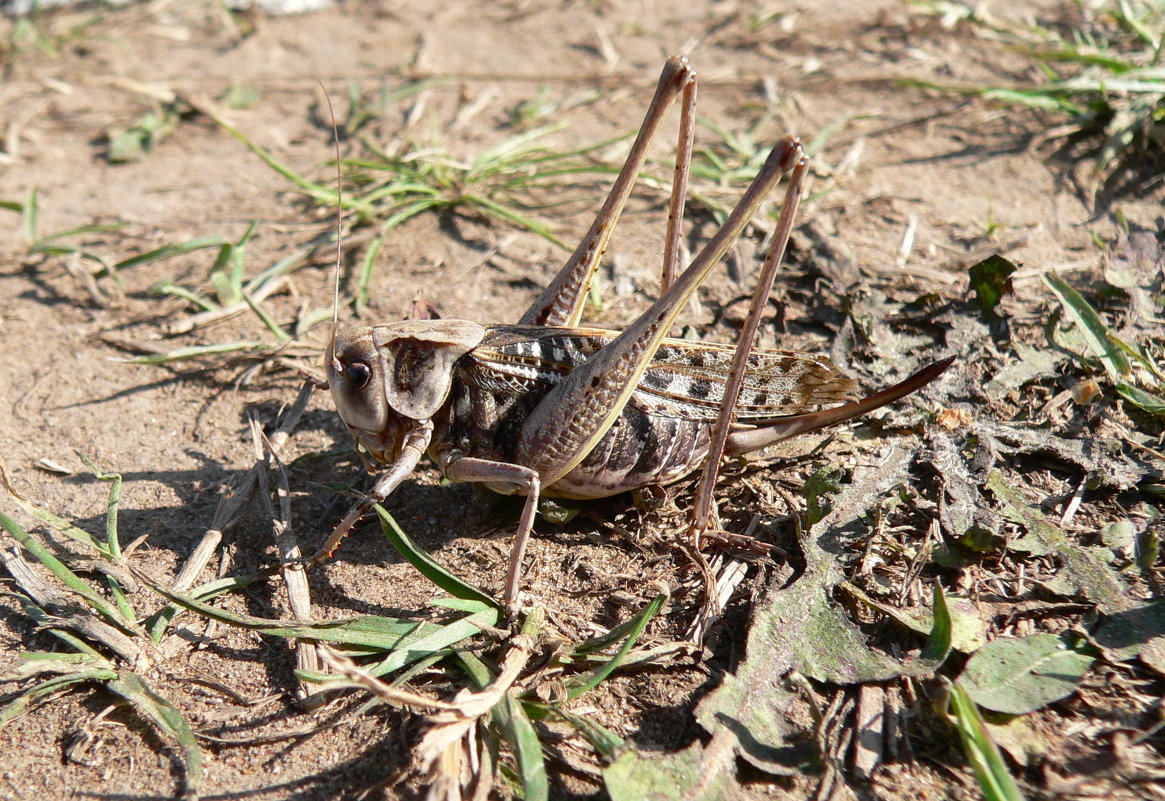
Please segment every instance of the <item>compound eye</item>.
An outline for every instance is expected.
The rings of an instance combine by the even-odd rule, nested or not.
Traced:
[[[346,367],[345,376],[352,388],[358,390],[364,388],[370,381],[372,372],[370,367],[365,362],[353,362]]]

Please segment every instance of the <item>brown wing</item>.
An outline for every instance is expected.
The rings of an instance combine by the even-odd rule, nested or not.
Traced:
[[[510,393],[535,392],[542,393],[613,340],[618,332],[592,328],[560,328],[521,326],[491,326],[481,344],[465,357],[475,362],[474,379],[494,391]],[[739,421],[756,424],[846,401],[857,387],[856,382],[840,374],[827,357],[793,351],[754,349],[749,358],[748,371],[735,415]],[[735,346],[665,338],[630,402],[649,413],[670,417],[712,420],[717,416]]]

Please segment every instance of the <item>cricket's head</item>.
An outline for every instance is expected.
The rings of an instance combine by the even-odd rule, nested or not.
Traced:
[[[479,344],[485,335],[485,329],[476,323],[454,320],[400,321],[399,322],[333,333],[324,364],[332,397],[342,419],[360,443],[377,459],[384,462],[394,461],[399,455],[404,437],[421,423],[432,418],[446,401],[451,391],[454,363]]]

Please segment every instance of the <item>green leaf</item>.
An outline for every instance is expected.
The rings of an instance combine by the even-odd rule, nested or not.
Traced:
[[[1077,649],[1069,639],[1051,634],[1038,634],[1020,639],[1001,639],[988,643],[971,657],[959,679],[971,699],[981,707],[1008,714],[1026,714],[1072,694],[1095,660],[1095,656]]]
[[[562,503],[558,499],[542,498],[539,502],[538,512],[541,517],[552,525],[558,526],[567,524],[577,516],[580,511],[580,506]]]
[[[1112,661],[1127,661],[1140,657],[1147,651],[1165,649],[1165,599],[1158,598],[1115,614],[1102,616],[1091,632],[1094,642],[1106,651],[1106,657]]]
[[[931,673],[936,664],[923,658],[907,664],[871,649],[834,600],[834,588],[845,578],[835,554],[856,547],[855,542],[869,530],[865,519],[871,504],[908,479],[909,461],[894,450],[875,467],[855,468],[852,481],[831,497],[830,510],[799,537],[806,564],[803,572],[790,586],[770,585],[756,600],[743,660],[696,708],[696,719],[712,739],[707,743],[697,741],[683,751],[656,757],[626,752],[604,771],[604,783],[612,799],[683,798],[693,801],[717,801],[746,795],[737,782],[739,760],[772,775],[799,775],[817,758],[799,721],[785,712],[798,706],[797,692],[788,680],[789,674],[816,675],[835,683],[861,682],[874,675],[884,678]],[[945,651],[941,623],[933,640]],[[836,476],[822,484],[837,487]]]
[[[603,769],[604,785],[612,801],[679,801],[683,799],[729,799],[738,797],[739,791],[732,782],[735,768],[707,773],[702,744],[698,741],[681,751],[663,755],[628,751],[622,754],[610,765]],[[702,792],[693,796],[692,790],[698,786]]]
[[[816,471],[805,481],[804,490],[807,508],[807,526],[812,527],[822,520],[831,510],[831,505],[826,495],[840,491],[841,486],[840,481],[842,474],[840,468],[829,466]]]
[[[220,102],[232,109],[247,109],[256,105],[261,97],[261,92],[256,86],[235,82],[219,97]]]
[[[986,629],[976,604],[965,598],[955,597],[949,598],[943,592],[943,603],[950,621],[949,647],[962,653],[971,654],[986,642]],[[930,643],[942,643],[933,635],[937,623],[934,609],[901,609],[878,601],[847,580],[838,586],[864,604],[885,614],[915,633],[930,637]],[[941,589],[936,583],[936,593]]]
[[[1165,416],[1165,399],[1158,395],[1141,389],[1135,386],[1122,382],[1118,382],[1115,387],[1118,394],[1141,409],[1152,414]]]
[[[165,138],[173,132],[180,120],[180,111],[173,103],[158,111],[146,113],[131,126],[123,129],[113,130],[107,133],[108,146],[106,155],[109,161],[115,164],[142,160]]]
[[[1100,532],[1102,541],[1107,547],[1115,552],[1125,555],[1129,555],[1133,553],[1136,547],[1137,538],[1135,525],[1129,519],[1122,519],[1113,522],[1103,527]]]
[[[970,285],[975,294],[981,310],[990,313],[994,313],[995,308],[1005,294],[1010,294],[1013,290],[1011,277],[1016,270],[1016,265],[996,253],[969,268]]]
[[[933,592],[933,625],[930,632],[928,643],[922,654],[922,659],[940,666],[951,652],[953,629],[952,617],[947,604],[945,595],[940,584],[935,582]]]
[[[1000,401],[1011,392],[1033,381],[1044,379],[1055,379],[1058,366],[1067,360],[1067,356],[1060,352],[1037,348],[1018,342],[1013,345],[1017,359],[1008,363],[998,370],[985,387],[985,393],[991,401]]]

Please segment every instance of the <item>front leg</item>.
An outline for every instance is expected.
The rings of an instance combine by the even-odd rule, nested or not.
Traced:
[[[309,565],[317,565],[327,560],[350,530],[373,506],[384,501],[401,482],[414,471],[421,457],[427,449],[433,433],[433,424],[431,420],[416,421],[416,426],[404,436],[400,454],[388,469],[380,475],[367,496],[356,504],[336,527],[322,547],[305,562]]]
[[[463,456],[458,452],[454,451],[440,457],[440,466],[444,475],[452,481],[498,484],[504,484],[516,488],[519,493],[527,495],[513,543],[504,594],[504,603],[508,615],[514,614],[521,575],[522,561],[532,530],[534,517],[540,493],[541,481],[537,472],[521,465]],[[504,487],[499,490],[503,492],[509,487]]]

